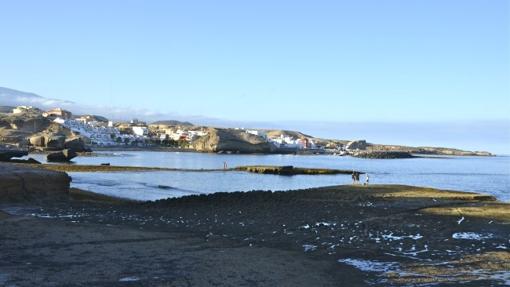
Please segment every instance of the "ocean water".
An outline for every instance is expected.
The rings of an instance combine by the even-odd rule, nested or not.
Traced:
[[[324,155],[238,155],[168,152],[134,151],[123,151],[119,152],[99,152],[97,156],[79,157],[74,160],[75,164],[92,164],[109,163],[113,165],[161,167],[196,169],[222,169],[225,162],[230,167],[246,165],[291,165],[301,167],[330,168],[362,171],[370,174],[370,183],[385,184],[404,184],[465,191],[481,192],[493,195],[504,201],[510,201],[510,157],[431,157],[407,159],[364,159]],[[193,194],[258,190],[286,190],[335,185],[351,183],[350,175],[302,175],[290,176],[264,175],[241,172],[226,172],[220,171],[208,172],[158,171],[152,172],[73,173],[69,173],[73,179],[72,186],[114,196],[143,200],[152,200]],[[45,159],[40,155],[30,155],[39,160]],[[366,178],[362,176],[362,181]]]

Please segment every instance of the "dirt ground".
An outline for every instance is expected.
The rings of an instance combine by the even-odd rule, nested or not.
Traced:
[[[0,286],[336,286],[339,279],[338,272],[342,272],[341,266],[332,266],[327,261],[308,258],[302,253],[263,247],[240,246],[227,240],[208,241],[204,238],[171,232],[161,232],[142,230],[138,228],[99,224],[66,222],[61,220],[24,217],[11,217],[0,222],[1,253],[0,258]],[[348,281],[350,286],[359,286],[363,284],[362,273]]]

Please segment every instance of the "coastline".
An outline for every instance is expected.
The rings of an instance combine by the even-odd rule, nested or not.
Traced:
[[[131,278],[135,284],[152,285],[189,282],[193,285],[211,285],[243,286],[254,280],[265,285],[298,286],[334,286],[341,282],[354,286],[364,286],[386,282],[393,284],[454,283],[471,282],[476,285],[501,283],[497,276],[507,274],[510,264],[510,204],[500,202],[488,195],[400,185],[381,185],[361,186],[345,185],[281,192],[259,191],[197,195],[151,202],[135,202],[72,189],[59,196],[36,194],[23,201],[1,200],[0,209],[4,215],[0,225],[0,234],[9,234],[8,238],[0,237],[0,259],[6,263],[0,270],[6,284],[41,285],[89,284],[110,286]],[[448,268],[438,269],[437,264],[447,264]],[[76,255],[87,265],[78,264]],[[51,253],[47,253],[45,246],[52,246]],[[471,270],[481,271],[473,276]],[[26,276],[35,272],[39,276]]]

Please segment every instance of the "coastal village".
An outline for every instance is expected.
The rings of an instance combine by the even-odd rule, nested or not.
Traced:
[[[365,140],[339,140],[318,138],[296,131],[243,128],[225,128],[195,125],[191,123],[172,120],[157,121],[150,123],[136,119],[128,121],[115,121],[99,115],[76,115],[69,111],[59,107],[47,110],[43,110],[32,106],[20,106],[12,107],[2,106],[0,110],[0,144],[3,150],[17,149],[26,152],[49,152],[48,161],[69,161],[80,153],[99,149],[120,148],[161,149],[170,150],[238,154],[258,153],[263,154],[325,154],[342,156],[347,155],[365,158],[410,158],[417,154],[491,156],[486,152],[474,152],[448,148],[424,147],[411,147],[396,145],[383,145],[369,143]]]
[[[86,144],[92,147],[139,147],[162,146],[181,148],[192,148],[195,141],[210,134],[211,127],[195,126],[189,123],[173,121],[162,121],[149,123],[136,119],[126,122],[115,122],[104,117],[93,115],[75,115],[71,112],[60,108],[56,108],[46,111],[30,106],[19,106],[12,109],[12,115],[41,115],[51,123],[60,125],[63,129],[67,129],[76,136],[80,137]],[[273,146],[275,151],[280,150],[288,152],[295,152],[306,150],[322,153],[326,147],[316,144],[313,138],[302,135],[290,135],[284,132],[274,133],[259,129],[252,129],[234,128],[233,131],[244,133],[249,137],[254,137]],[[38,146],[35,140],[28,138],[27,145]]]

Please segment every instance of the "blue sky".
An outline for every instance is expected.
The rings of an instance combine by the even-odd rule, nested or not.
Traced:
[[[48,97],[70,100],[86,104],[143,108],[159,112],[211,117],[239,121],[392,122],[399,123],[422,122],[496,121],[510,123],[510,2],[505,0],[481,1],[457,0],[346,1],[28,1],[0,1],[0,86],[33,92]]]

